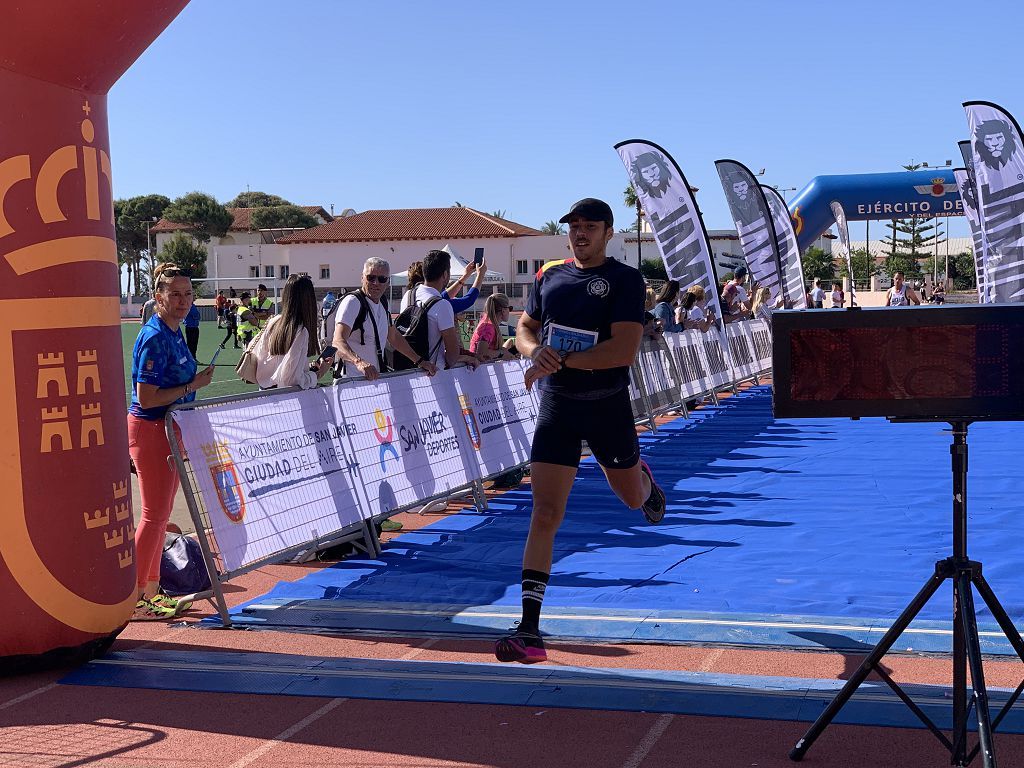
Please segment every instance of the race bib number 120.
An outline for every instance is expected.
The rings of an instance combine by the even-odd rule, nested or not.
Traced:
[[[591,348],[597,343],[598,335],[597,331],[588,331],[552,323],[548,327],[546,344],[558,352],[577,352],[586,350]]]

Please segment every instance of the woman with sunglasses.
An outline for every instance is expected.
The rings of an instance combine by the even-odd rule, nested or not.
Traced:
[[[169,405],[194,401],[196,391],[210,384],[214,370],[212,365],[200,372],[180,328],[193,303],[192,285],[188,275],[171,263],[157,265],[154,275],[155,313],[142,327],[134,345],[132,363],[132,388],[128,419],[129,452],[137,471],[142,510],[141,519],[135,532],[135,561],[137,572],[138,600],[132,620],[150,620],[171,618],[189,606],[159,592],[159,570],[166,528],[180,482],[176,468],[167,461],[171,452],[165,429],[165,416]]]

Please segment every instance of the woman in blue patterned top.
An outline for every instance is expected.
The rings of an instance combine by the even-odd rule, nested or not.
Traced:
[[[139,596],[133,619],[140,620],[169,618],[188,606],[159,593],[159,566],[165,531],[179,484],[177,470],[166,461],[171,452],[164,426],[166,411],[171,404],[194,401],[195,391],[211,383],[214,369],[210,366],[200,372],[182,334],[181,325],[193,305],[192,285],[188,276],[172,264],[164,263],[156,267],[154,293],[156,308],[154,316],[142,326],[133,349],[131,401],[128,418],[129,451],[137,471],[142,509],[141,519],[135,533],[135,550]]]

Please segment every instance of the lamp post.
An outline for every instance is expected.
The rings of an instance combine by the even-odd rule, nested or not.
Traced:
[[[936,225],[935,244],[933,260],[933,284],[937,284],[937,268],[938,254],[939,234],[940,236],[938,217],[936,217]],[[946,159],[942,165],[934,164],[930,164],[927,162],[922,163],[922,167],[927,168],[944,168],[952,166],[952,159]],[[944,266],[943,276],[944,276],[943,284],[944,290],[947,286],[948,280],[948,256]]]
[[[642,239],[641,241],[642,230],[641,221],[643,213],[639,196],[636,196],[637,228],[637,253],[638,259],[637,268],[639,269],[642,264]]]
[[[150,244],[150,228],[152,223],[159,221],[159,217],[148,217],[146,222],[147,238],[147,258],[149,263],[150,283],[151,291],[153,286],[154,273],[155,269],[153,254]]]

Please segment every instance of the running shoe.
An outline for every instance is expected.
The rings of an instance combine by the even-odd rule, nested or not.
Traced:
[[[650,480],[651,486],[651,492],[649,497],[643,504],[641,508],[645,518],[650,524],[657,524],[661,522],[665,514],[667,501],[664,493],[654,480],[653,475],[649,467],[645,461],[641,460],[640,463],[642,471],[646,473]]]
[[[175,614],[175,610],[160,606],[147,599],[140,599],[137,603],[130,621],[144,621],[165,620],[174,618]]]
[[[543,642],[540,635],[517,628],[513,628],[508,635],[498,640],[495,644],[495,656],[499,662],[517,662],[527,664],[547,661],[547,657]]]
[[[148,600],[158,607],[166,608],[174,611],[174,615],[179,615],[189,609],[192,605],[192,601],[183,601],[169,596],[163,593],[159,593]]]

